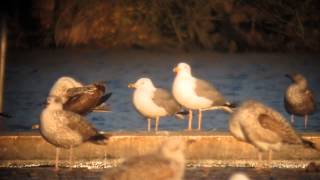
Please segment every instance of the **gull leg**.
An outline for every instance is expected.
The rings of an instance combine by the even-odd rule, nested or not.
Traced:
[[[258,160],[257,164],[255,168],[258,170],[262,169],[263,166],[262,161],[262,152],[258,151]]]
[[[261,162],[262,160],[262,154],[259,150],[258,155],[258,161]]]
[[[151,118],[149,118],[147,119],[148,123],[148,132],[150,132],[151,128]]]
[[[304,117],[304,127],[307,128],[308,117],[307,113]]]
[[[269,150],[268,153],[268,158],[269,162],[271,162],[273,153],[272,150]]]
[[[189,110],[189,116],[188,125],[188,129],[186,130],[191,131],[192,129],[192,117],[193,119],[192,114],[192,110]]]
[[[202,122],[202,111],[200,108],[198,111],[198,130],[201,130]]]
[[[156,119],[155,132],[159,131],[158,130],[159,120],[159,116],[156,116],[156,117],[155,121]]]
[[[59,169],[58,164],[59,160],[60,148],[57,147],[56,150],[55,165],[55,170],[58,171]]]
[[[72,169],[73,153],[73,148],[72,145],[70,149],[69,152],[70,150],[69,155],[69,168]]]
[[[107,166],[107,153],[105,149],[104,151],[104,168],[108,167]]]
[[[291,123],[294,123],[294,116],[295,115],[291,114]]]

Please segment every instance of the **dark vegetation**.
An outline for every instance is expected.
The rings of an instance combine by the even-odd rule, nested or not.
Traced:
[[[21,1],[15,0],[10,3],[8,10],[9,40],[12,47],[31,47],[38,46],[42,47],[55,46],[59,47],[88,45],[108,48],[121,47],[159,48],[166,47],[188,49],[198,48],[212,50],[235,52],[240,51],[300,51],[315,52],[320,49],[320,0],[303,0],[299,1],[287,0],[167,0],[62,0],[27,0]]]

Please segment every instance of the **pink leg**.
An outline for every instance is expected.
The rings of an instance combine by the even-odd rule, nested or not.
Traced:
[[[192,114],[192,110],[189,110],[189,115],[188,128],[187,130],[190,131],[192,130],[192,117],[193,119]]]
[[[56,151],[55,164],[55,169],[56,171],[59,170],[58,164],[59,160],[60,148],[56,147]]]
[[[291,114],[291,123],[294,123],[294,116],[295,115]]]
[[[201,130],[202,122],[202,112],[200,108],[198,111],[198,130]]]
[[[155,131],[156,133],[158,131],[159,121],[159,116],[157,116],[155,120],[156,120]]]
[[[272,150],[269,150],[268,153],[268,160],[271,161],[272,160],[272,156],[273,154]]]
[[[69,157],[69,168],[72,169],[72,165],[73,155],[73,149],[72,145],[70,149],[69,152],[70,150]]]
[[[308,116],[309,115],[305,115],[304,118],[304,127],[307,128]]]
[[[151,118],[149,118],[147,119],[148,123],[148,127],[146,128],[148,128],[148,132],[150,132],[151,128]]]
[[[262,161],[262,154],[259,150],[258,155],[258,160],[259,162]]]
[[[259,151],[258,154],[258,160],[256,168],[256,169],[260,170],[258,169],[262,169],[263,166],[262,161],[262,152]]]

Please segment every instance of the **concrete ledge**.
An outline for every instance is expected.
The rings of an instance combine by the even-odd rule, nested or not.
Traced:
[[[109,135],[106,133],[110,137],[106,145],[98,145],[90,143],[85,143],[74,149],[74,158],[79,166],[88,162],[102,163],[103,167],[119,163],[122,159],[133,156],[145,154],[155,150],[166,136],[179,136],[186,140],[193,140],[194,142],[187,147],[186,153],[186,157],[190,165],[208,166],[218,164],[222,166],[254,166],[257,158],[257,150],[252,146],[234,139],[229,133],[219,132],[162,132],[156,133],[134,132],[116,132]],[[25,132],[21,133],[4,133],[0,134],[0,167],[19,166],[20,163],[26,166],[34,164],[43,165],[51,165],[55,156],[55,147],[45,141],[38,132]],[[273,154],[273,159],[276,164],[293,164],[293,167],[304,167],[309,161],[320,161],[320,152],[310,149],[303,148],[302,146],[291,145],[289,146],[284,146],[282,150]],[[310,140],[319,145],[320,143],[320,134],[310,133],[304,133],[303,137]],[[68,159],[69,154],[67,150],[62,150],[60,156],[61,161]],[[268,157],[266,152],[263,157],[265,159]],[[275,167],[271,162],[270,166]]]

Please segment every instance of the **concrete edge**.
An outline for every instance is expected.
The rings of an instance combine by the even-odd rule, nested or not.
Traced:
[[[111,136],[105,145],[98,145],[90,143],[85,143],[74,149],[74,166],[79,168],[83,167],[90,168],[103,168],[115,166],[124,159],[129,157],[146,154],[152,152],[157,149],[163,140],[169,136],[180,137],[185,140],[193,140],[194,142],[186,148],[186,157],[189,167],[225,167],[229,166],[236,167],[253,167],[257,165],[257,150],[251,145],[237,140],[227,132],[174,132],[162,131],[158,133],[136,132],[105,132],[106,136]],[[8,132],[4,133],[0,133],[0,167],[29,167],[50,166],[54,163],[53,160],[55,156],[55,147],[45,141],[37,131],[25,132],[14,133]],[[273,152],[273,161],[262,161],[265,167],[286,168],[303,168],[311,162],[320,162],[320,152],[300,146],[292,145],[284,145],[279,152]],[[303,133],[302,137],[312,141],[318,145],[320,144],[320,133]],[[69,166],[67,161],[69,153],[67,149],[60,152],[61,165]],[[267,159],[267,153],[263,153],[263,159]]]

